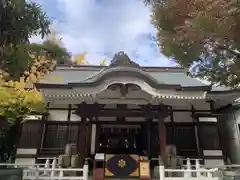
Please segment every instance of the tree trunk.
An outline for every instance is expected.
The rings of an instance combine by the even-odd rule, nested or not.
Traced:
[[[15,159],[16,151],[16,147],[20,139],[21,133],[21,120],[17,120],[13,123],[15,124],[8,124],[8,126],[6,127],[1,128],[1,132],[0,143],[1,141],[0,148],[0,162],[6,162],[10,160],[14,160]]]

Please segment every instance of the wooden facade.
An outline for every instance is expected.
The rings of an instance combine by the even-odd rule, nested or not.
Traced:
[[[37,152],[36,157],[54,157],[64,153],[64,149],[67,144],[72,143],[77,144],[79,154],[82,154],[84,158],[93,156],[96,153],[112,153],[141,154],[143,150],[147,150],[153,157],[157,157],[160,153],[163,146],[172,144],[176,146],[178,155],[185,157],[196,158],[203,158],[203,150],[220,151],[221,149],[218,133],[217,124],[215,121],[205,122],[199,122],[199,117],[191,115],[192,110],[175,110],[171,108],[161,108],[166,112],[157,111],[161,114],[165,114],[164,123],[159,125],[159,119],[157,119],[153,112],[147,112],[139,108],[139,110],[133,109],[125,110],[115,109],[111,110],[108,109],[100,111],[105,115],[109,110],[113,116],[99,116],[92,111],[98,104],[93,104],[92,107],[88,105],[89,112],[88,116],[82,117],[76,115],[79,109],[56,109],[49,107],[49,116],[37,121],[28,121],[23,125],[22,132],[22,139],[18,148],[26,149],[37,148]],[[189,113],[189,119],[179,120],[175,123],[173,113],[184,114]],[[54,119],[55,112],[57,116],[60,111],[65,113],[61,113],[62,119]],[[141,118],[144,113],[149,114],[148,118]],[[80,119],[78,120],[71,118],[72,114]],[[121,116],[125,114],[129,115],[130,119],[125,116]],[[208,113],[208,111],[198,111],[200,112]],[[205,156],[205,158],[213,158],[210,156]],[[114,144],[113,140],[118,141]],[[112,145],[109,141],[113,141]],[[139,112],[138,117],[136,112]],[[132,115],[130,111],[134,113]]]
[[[219,129],[218,117],[220,116],[223,109],[233,103],[238,95],[238,92],[230,91],[214,90],[209,86],[185,75],[183,69],[179,68],[141,67],[132,62],[124,53],[119,53],[114,58],[110,66],[106,67],[87,66],[65,67],[57,67],[55,71],[40,82],[34,85],[42,92],[48,106],[48,115],[42,117],[42,120],[33,120],[23,124],[21,141],[18,147],[21,150],[31,149],[36,159],[39,157],[52,157],[63,153],[66,144],[73,143],[77,145],[78,152],[81,156],[82,160],[87,157],[93,157],[95,153],[101,153],[116,154],[120,153],[131,154],[140,154],[146,150],[152,157],[156,157],[165,149],[167,145],[175,145],[177,150],[177,154],[183,157],[202,158],[206,162],[210,159],[214,160],[218,164],[222,162],[225,154],[223,150],[221,135]],[[56,75],[62,78],[62,82],[56,82]],[[29,154],[25,153],[24,157],[26,158]]]

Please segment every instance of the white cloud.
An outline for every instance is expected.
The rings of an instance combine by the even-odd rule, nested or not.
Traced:
[[[78,54],[82,52],[87,52],[89,63],[98,64],[100,59],[106,55],[111,58],[113,54],[119,51],[125,51],[131,58],[135,59],[138,63],[146,65],[160,65],[165,66],[170,65],[170,61],[163,56],[156,48],[152,46],[151,41],[146,37],[150,34],[154,36],[155,34],[155,28],[151,25],[150,10],[143,4],[142,0],[54,0],[56,3],[56,7],[63,20],[62,23],[56,23],[56,27],[60,35],[63,39],[63,41],[68,50],[74,54]],[[47,6],[47,0],[41,0],[41,3]],[[39,2],[40,0],[35,0]]]
[[[33,36],[30,40],[30,42],[34,43],[38,43],[43,41],[40,36]]]

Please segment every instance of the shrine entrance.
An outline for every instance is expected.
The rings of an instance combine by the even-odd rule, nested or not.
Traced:
[[[105,158],[104,159],[104,178],[131,178],[140,179],[140,166],[142,159],[141,157],[145,157],[146,164],[147,162],[150,169],[150,162],[146,156],[150,148],[149,140],[147,135],[150,131],[146,125],[146,122],[142,122],[130,123],[124,122],[126,123],[118,124],[115,123],[111,124],[99,124],[100,128],[99,145],[98,153],[103,153]]]
[[[110,154],[140,154],[143,152],[144,146],[143,148],[143,143],[141,142],[142,136],[142,129],[140,125],[130,125],[124,124],[120,125],[112,124],[108,124],[106,125],[101,125],[101,130],[99,138],[99,153]]]

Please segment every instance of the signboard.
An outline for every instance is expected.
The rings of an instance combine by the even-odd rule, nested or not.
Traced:
[[[22,169],[16,168],[3,168],[5,169],[0,169],[0,180],[23,180],[22,173]]]
[[[104,153],[96,153],[95,156],[95,160],[100,161],[104,161],[105,155]]]
[[[150,178],[150,173],[149,162],[147,161],[140,161],[140,178]]]
[[[120,178],[138,178],[139,176],[139,157],[138,155],[130,154],[106,154],[105,161],[105,167],[104,172],[105,170],[105,177]]]

